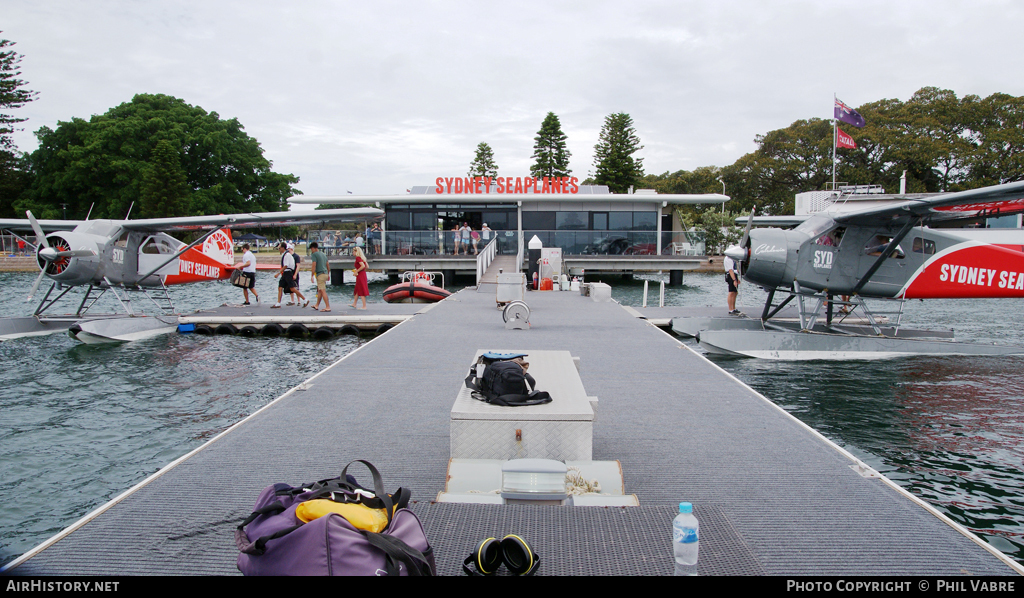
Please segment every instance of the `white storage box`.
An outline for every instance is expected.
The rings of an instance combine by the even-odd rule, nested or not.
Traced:
[[[589,283],[589,296],[596,302],[607,302],[611,301],[611,288],[608,284],[602,283]]]
[[[525,297],[526,281],[526,274],[519,272],[512,273],[501,273],[497,275],[496,303],[503,304],[515,301],[524,301]]]
[[[537,389],[550,393],[553,402],[541,405],[514,407],[492,405],[473,398],[469,389],[462,385],[451,411],[450,444],[452,459],[507,459],[537,458],[588,461],[592,459],[592,447],[594,412],[569,351],[493,350],[497,352],[512,352],[527,353],[526,360],[530,365],[529,372],[536,380]],[[474,358],[473,363],[486,350],[480,350]]]

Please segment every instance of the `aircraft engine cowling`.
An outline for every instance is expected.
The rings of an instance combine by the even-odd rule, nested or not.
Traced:
[[[73,232],[59,232],[51,234],[45,238],[50,248],[44,248],[41,244],[37,250],[36,259],[39,266],[51,280],[68,285],[86,284],[94,280],[101,266],[97,245],[90,235],[77,234]],[[81,255],[71,256],[60,256],[47,258],[46,251],[61,252],[77,251]],[[91,255],[82,255],[86,250],[91,251]]]
[[[786,268],[789,255],[789,247],[787,231],[774,228],[752,229],[749,234],[748,244],[746,248],[747,256],[744,271],[744,278],[757,285],[772,289],[783,285],[786,278]]]

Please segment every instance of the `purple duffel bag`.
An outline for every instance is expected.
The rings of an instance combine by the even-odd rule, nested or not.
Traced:
[[[409,491],[401,488],[392,495],[386,494],[379,472],[369,462],[358,460],[347,465],[339,477],[297,487],[280,484],[269,486],[261,492],[253,512],[236,530],[236,544],[240,552],[236,566],[245,575],[435,575],[436,569],[432,551],[419,520],[413,512],[403,508],[408,503]],[[373,508],[384,508],[388,516],[388,526],[377,534],[357,529],[340,515],[332,513],[304,523],[295,516],[295,509],[301,502],[325,497],[340,502],[358,502]],[[367,465],[373,477],[374,487],[372,492],[358,485],[353,477],[347,474],[348,466],[357,462]]]

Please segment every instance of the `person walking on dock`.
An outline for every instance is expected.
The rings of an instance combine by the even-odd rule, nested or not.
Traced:
[[[290,293],[291,285],[295,284],[294,274],[295,268],[294,258],[287,252],[287,243],[282,242],[278,245],[281,256],[281,268],[274,276],[280,279],[278,285],[278,295],[277,302],[270,307],[275,308],[280,308],[283,294],[286,290]]]
[[[301,303],[303,308],[304,307],[308,306],[309,302],[301,292],[299,289],[299,285],[300,267],[301,259],[299,255],[294,252],[294,244],[288,243],[287,248],[294,261],[294,283],[290,292],[292,300],[290,304],[297,305]]]
[[[366,271],[368,267],[364,254],[361,248],[357,247],[352,250],[355,257],[355,267],[354,271],[356,278],[353,302],[350,307],[356,308],[359,297],[363,298],[363,310],[367,309],[367,298],[369,294],[367,275]]]
[[[327,258],[325,254],[319,250],[317,242],[310,243],[311,279],[316,285],[316,302],[311,309],[319,311],[319,306],[322,299],[325,306],[322,311],[327,312],[331,311],[328,297],[326,289],[326,285],[329,275],[329,270]]]
[[[255,290],[256,264],[256,259],[250,248],[250,244],[246,243],[242,247],[244,251],[242,261],[236,268],[241,270],[241,274],[245,279],[245,283],[243,286],[244,301],[243,305],[250,305],[249,296],[249,291],[251,290],[256,300],[257,305],[260,302],[258,293]]]

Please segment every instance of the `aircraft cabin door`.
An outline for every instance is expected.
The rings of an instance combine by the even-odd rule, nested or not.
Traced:
[[[177,247],[181,243],[163,232],[147,237],[141,245],[138,254],[138,276],[143,276],[164,262],[177,252]],[[157,271],[156,275],[163,276],[178,274],[179,270],[179,259],[173,259]]]

